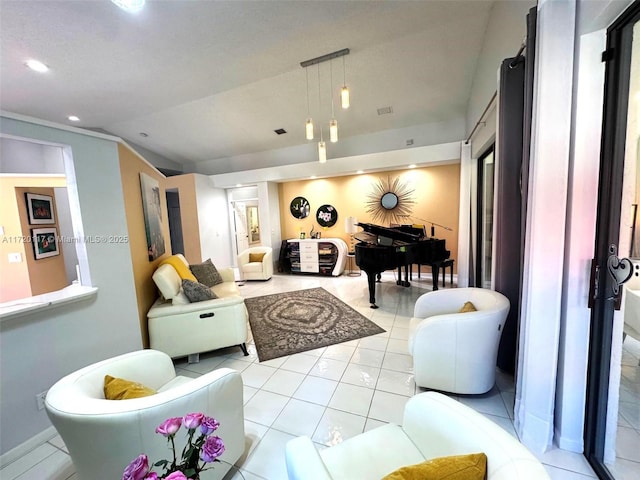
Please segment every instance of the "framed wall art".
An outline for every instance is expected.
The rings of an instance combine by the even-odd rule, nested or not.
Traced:
[[[301,219],[305,218],[309,215],[310,211],[310,205],[307,199],[303,197],[299,196],[293,199],[290,204],[290,211],[292,215],[296,218]]]
[[[148,251],[148,260],[152,261],[165,253],[165,246],[164,237],[162,231],[162,222],[160,192],[159,182],[153,178],[141,172],[140,177],[142,196],[144,220]]]
[[[36,260],[42,259],[58,255],[60,254],[58,242],[57,232],[56,228],[39,228],[31,230],[32,236],[32,242],[34,250],[34,255]]]
[[[29,224],[35,225],[42,224],[54,224],[55,220],[53,202],[53,198],[50,196],[26,192],[25,195],[28,213]]]
[[[338,213],[335,207],[328,205],[323,205],[319,207],[316,213],[316,219],[318,223],[321,227],[332,227],[337,221],[338,217]]]

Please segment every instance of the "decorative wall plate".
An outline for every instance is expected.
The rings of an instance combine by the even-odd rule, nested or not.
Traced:
[[[328,205],[323,205],[319,207],[316,213],[316,218],[320,226],[325,227],[331,227],[336,224],[338,217],[338,213],[334,206]]]
[[[290,204],[290,211],[292,215],[296,218],[301,219],[305,218],[309,215],[310,211],[310,205],[306,198],[300,196],[293,199]]]

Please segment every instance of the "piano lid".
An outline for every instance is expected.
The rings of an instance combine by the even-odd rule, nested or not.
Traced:
[[[358,223],[357,225],[362,227],[364,231],[355,234],[354,236],[357,240],[374,245],[387,246],[399,246],[418,242],[422,239],[421,235],[407,232],[400,230],[367,223]]]

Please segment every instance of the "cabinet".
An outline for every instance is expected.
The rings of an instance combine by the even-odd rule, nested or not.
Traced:
[[[294,274],[300,274],[304,273],[337,276],[341,275],[344,270],[346,261],[347,245],[342,239],[336,238],[329,238],[325,239],[303,239],[299,240],[295,239],[287,240],[285,257],[290,268],[290,272]]]

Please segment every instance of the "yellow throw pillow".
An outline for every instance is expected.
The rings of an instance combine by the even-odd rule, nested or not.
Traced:
[[[156,391],[139,383],[115,377],[109,375],[105,375],[104,382],[104,395],[106,400],[119,400],[139,398],[156,394]]]
[[[189,268],[179,256],[172,255],[161,262],[161,265],[168,264],[172,266],[176,271],[181,279],[191,280],[192,281],[197,282],[196,278]]]
[[[382,480],[482,480],[486,480],[487,457],[483,452],[474,454],[442,457],[437,458],[418,464],[403,467],[385,476]]]
[[[475,306],[472,302],[465,302],[465,303],[461,309],[460,308],[459,313],[464,313],[477,311],[476,307]]]
[[[255,262],[262,262],[263,258],[265,255],[265,253],[249,253],[249,261],[250,263]]]

